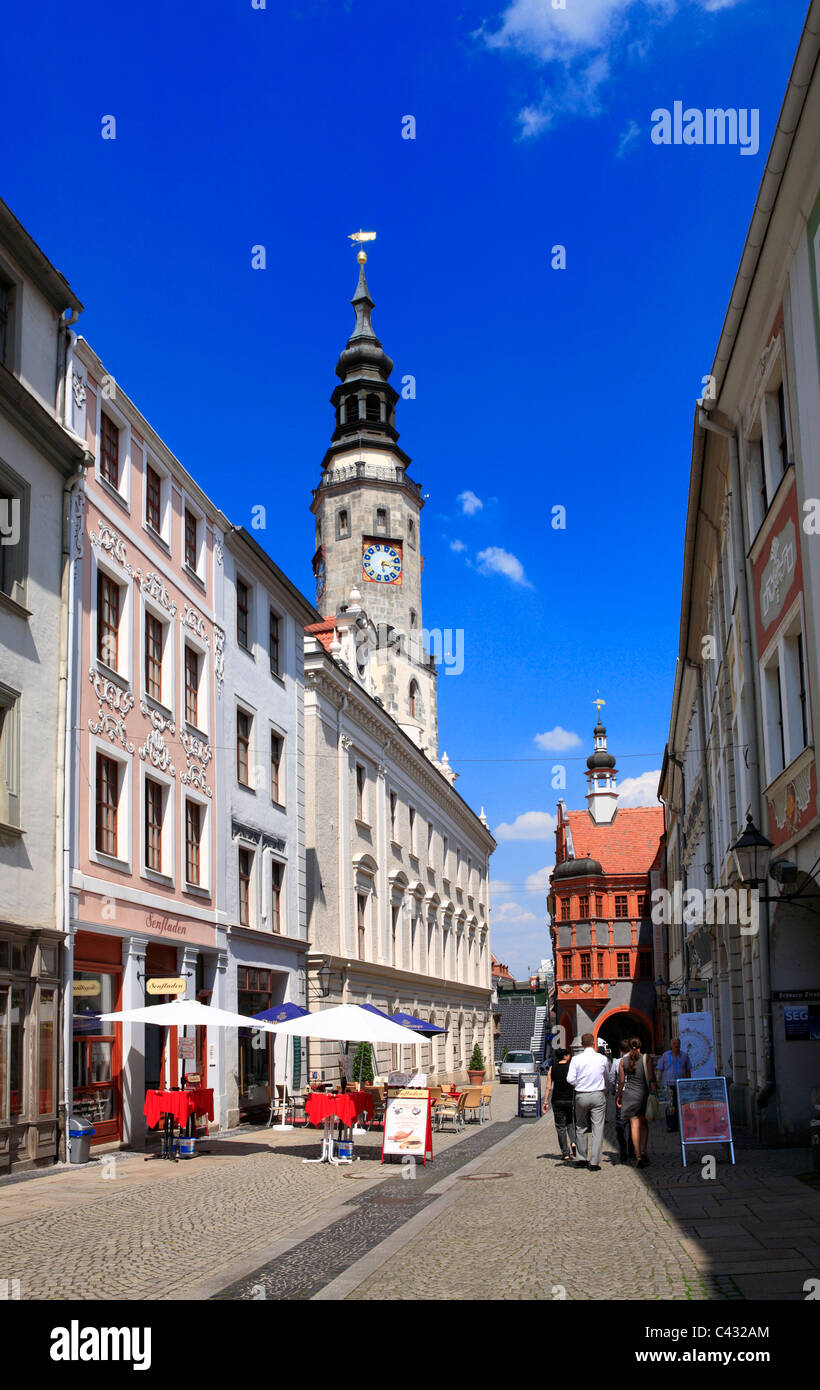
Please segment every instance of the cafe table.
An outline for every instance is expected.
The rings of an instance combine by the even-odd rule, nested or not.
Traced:
[[[347,1128],[351,1127],[359,1115],[365,1113],[372,1115],[373,1107],[372,1097],[365,1092],[347,1091],[342,1093],[333,1094],[314,1092],[307,1097],[305,1104],[306,1117],[313,1125],[323,1121],[323,1133],[320,1157],[313,1159],[302,1159],[307,1163],[316,1163],[327,1162],[337,1166],[354,1160],[334,1158],[333,1151],[332,1122],[335,1116]]]
[[[210,1121],[214,1120],[213,1092],[211,1088],[200,1087],[171,1090],[150,1090],[145,1093],[144,1114],[149,1128],[154,1128],[164,1116],[164,1125],[160,1153],[156,1155],[149,1155],[147,1159],[156,1157],[178,1160],[173,1151],[173,1130],[175,1122],[183,1130],[193,1115],[206,1114]]]

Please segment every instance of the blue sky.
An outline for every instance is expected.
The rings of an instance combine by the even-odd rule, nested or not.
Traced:
[[[368,265],[375,328],[396,364],[393,380],[415,376],[417,398],[400,403],[397,426],[428,500],[422,518],[425,627],[464,629],[465,671],[439,679],[440,746],[460,775],[458,789],[498,830],[493,952],[520,975],[547,951],[543,881],[554,856],[552,819],[558,794],[581,806],[597,691],[629,804],[652,801],[668,726],[679,624],[681,561],[694,403],[709,370],[807,6],[798,0],[567,0],[562,11],[549,0],[386,6],[382,0],[267,0],[128,7],[13,2],[7,7],[2,196],[87,304],[79,326],[116,378],[191,472],[237,523],[250,524],[252,506],[265,505],[268,529],[256,535],[295,582],[312,596],[310,499],[332,428],[333,364],[351,329],[356,266],[347,234],[362,226],[379,232]],[[759,110],[760,147],[653,144],[652,111],[683,105]],[[552,789],[554,764],[567,767],[566,792]],[[102,117],[116,116],[116,140],[101,139]],[[265,246],[266,270],[251,269],[252,246]],[[566,269],[551,268],[553,246],[566,247]],[[401,138],[404,116],[415,117],[415,140]],[[554,506],[566,508],[566,529],[552,528]]]

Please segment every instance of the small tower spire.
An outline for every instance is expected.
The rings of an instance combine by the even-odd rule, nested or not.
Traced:
[[[595,824],[610,824],[617,810],[618,794],[616,784],[616,759],[607,749],[606,729],[601,722],[600,711],[605,702],[599,696],[594,702],[598,711],[598,719],[593,732],[594,742],[594,752],[587,760],[587,769],[586,776],[588,787],[586,797],[590,814]]]

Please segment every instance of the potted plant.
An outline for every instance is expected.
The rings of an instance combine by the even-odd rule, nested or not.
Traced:
[[[371,1044],[364,1042],[360,1042],[354,1057],[352,1065],[350,1083],[357,1087],[372,1084],[374,1077],[372,1061],[372,1053]]]
[[[483,1055],[477,1042],[473,1049],[468,1069],[469,1080],[471,1085],[482,1084],[485,1074]]]

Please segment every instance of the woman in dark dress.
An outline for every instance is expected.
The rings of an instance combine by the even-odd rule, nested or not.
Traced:
[[[574,1115],[574,1089],[566,1080],[571,1058],[569,1048],[558,1051],[548,1071],[544,1107],[545,1115],[549,1108],[551,1094],[553,1114],[562,1157],[565,1162],[572,1162],[576,1154]]]
[[[621,1115],[624,1120],[629,1119],[637,1162],[635,1166],[642,1167],[648,1164],[646,1153],[648,1134],[648,1122],[646,1116],[646,1105],[651,1089],[657,1098],[657,1083],[651,1057],[642,1053],[640,1040],[634,1037],[630,1042],[630,1051],[620,1061],[617,1101],[621,1108]]]

